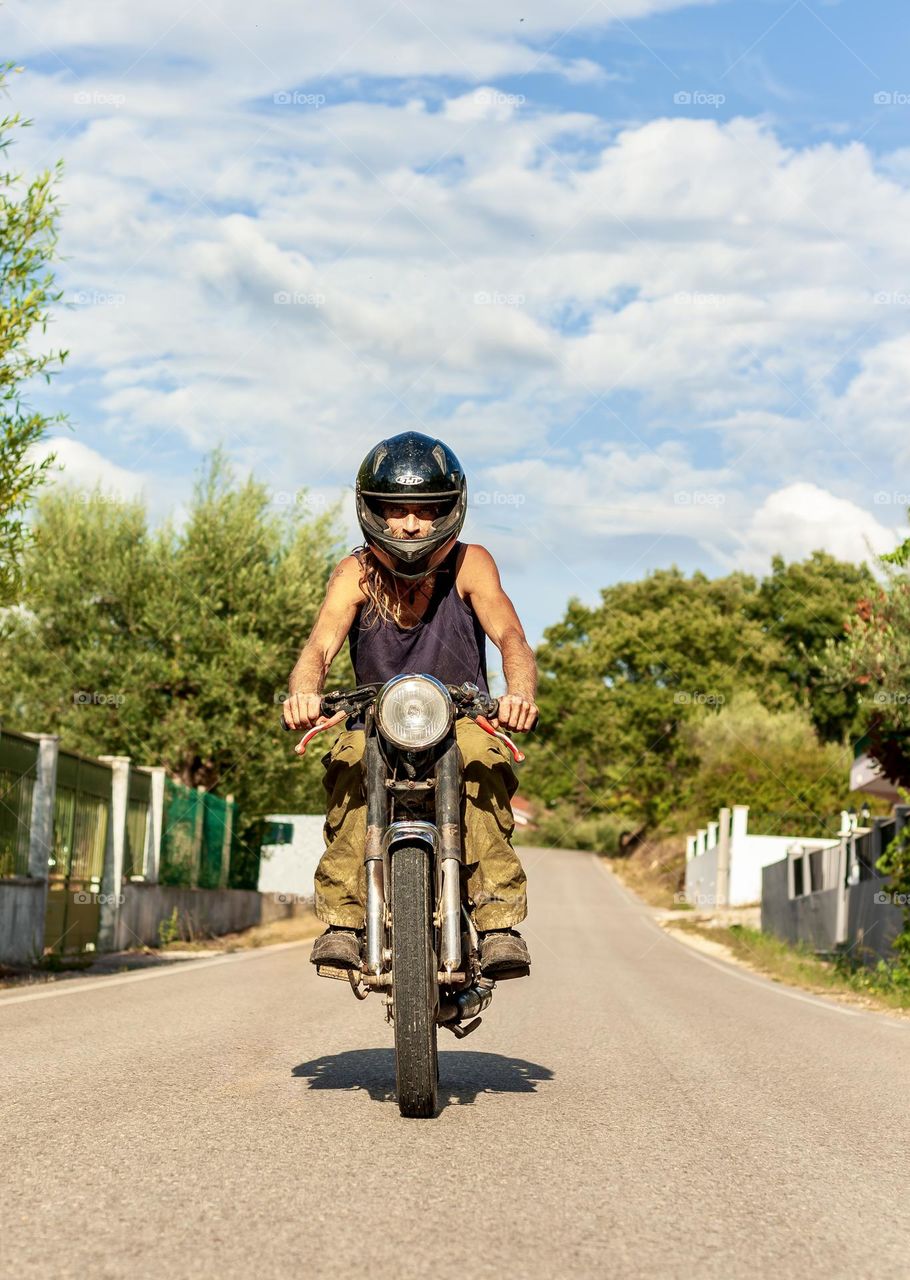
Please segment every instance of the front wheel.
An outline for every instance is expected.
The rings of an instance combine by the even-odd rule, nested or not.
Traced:
[[[432,935],[431,853],[422,846],[400,845],[393,850],[391,858],[391,907],[393,1002],[397,1092],[400,1112],[403,1116],[417,1118],[434,1117],[437,1106],[437,1027],[438,999],[437,964]]]

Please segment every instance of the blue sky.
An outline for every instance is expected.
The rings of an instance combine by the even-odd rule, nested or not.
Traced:
[[[408,427],[442,435],[466,463],[474,497],[465,536],[491,548],[534,641],[574,594],[594,603],[602,586],[675,562],[688,569],[761,571],[775,552],[801,557],[817,545],[852,558],[889,546],[907,519],[910,316],[910,77],[904,67],[908,15],[897,3],[754,0],[682,5],[673,0],[549,3],[348,2],[308,12],[288,1],[162,0],[146,13],[123,4],[8,1],[6,48],[27,70],[12,81],[12,102],[36,121],[17,146],[16,165],[26,170],[65,158],[60,277],[69,305],[57,313],[52,338],[72,351],[64,374],[35,400],[68,413],[73,428],[54,443],[65,469],[59,481],[144,493],[157,518],[182,507],[205,450],[222,442],[240,469],[258,474],[285,505],[307,487],[313,508],[341,497],[352,542],[350,480],[373,441]]]

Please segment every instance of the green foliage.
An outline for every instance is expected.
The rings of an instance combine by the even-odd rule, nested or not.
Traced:
[[[889,889],[902,906],[903,928],[893,942],[893,948],[904,982],[910,984],[910,826],[904,826],[889,844],[877,862],[877,869],[889,877]]]
[[[618,853],[621,835],[627,830],[627,824],[608,815],[590,815],[579,819],[570,806],[562,805],[554,809],[543,811],[532,830],[527,833],[527,842],[534,845],[558,848],[567,848],[588,850],[610,856]],[[523,833],[516,829],[516,835],[520,842]]]
[[[848,806],[848,774],[853,755],[849,748],[819,741],[807,708],[794,706],[777,712],[768,709],[754,690],[743,690],[718,712],[707,712],[686,725],[681,735],[698,762],[681,797],[681,820],[690,819],[690,825],[732,802],[750,805],[753,828],[759,817],[768,834],[786,834],[786,826],[794,826],[805,834],[824,834],[841,809]]]
[[[178,940],[180,936],[179,916],[177,907],[173,907],[170,917],[160,920],[158,927],[158,933],[159,945],[163,947],[168,945]]]
[[[910,786],[910,573],[904,567],[910,557],[909,540],[893,552],[879,558],[885,581],[869,591],[859,603],[848,623],[846,641],[840,645],[828,644],[824,656],[824,673],[833,688],[848,690],[859,699],[861,708],[860,726],[868,734],[868,752],[880,765],[885,775],[904,787]]]
[[[593,609],[571,600],[565,619],[547,630],[538,654],[541,670],[541,750],[530,754],[526,777],[529,789],[544,801],[572,803],[577,813],[607,812],[633,820],[662,821],[675,809],[682,789],[696,762],[689,742],[679,730],[706,707],[722,706],[741,687],[759,688],[772,708],[793,705],[793,694],[779,675],[785,656],[782,642],[749,613],[757,591],[754,579],[740,573],[712,581],[698,572],[689,579],[676,568],[655,572],[639,582],[617,584],[601,591],[602,603]]]
[[[831,813],[843,805],[848,759],[834,745],[856,731],[862,703],[856,690],[832,686],[827,677],[826,660],[846,641],[845,618],[874,582],[867,569],[842,562],[820,551],[789,566],[778,556],[763,582],[738,572],[712,581],[700,572],[688,577],[675,568],[602,590],[600,606],[588,607],[572,599],[563,621],[549,628],[539,649],[541,726],[523,778],[534,796],[574,818],[610,815],[620,824],[664,824],[684,806],[708,813],[715,803],[747,802],[781,813]],[[699,765],[717,723],[742,739],[724,743],[729,756]],[[710,717],[750,690],[757,698],[720,721]],[[813,727],[832,747],[820,748]]]
[[[164,763],[178,781],[235,796],[242,822],[272,811],[320,811],[323,804],[319,746],[302,760],[293,754],[293,737],[279,729],[280,705],[290,671],[311,628],[338,553],[334,512],[310,519],[301,507],[276,509],[266,488],[252,479],[237,483],[219,452],[203,468],[184,527],[151,531],[142,504],[112,500],[101,494],[52,489],[38,503],[34,542],[25,555],[23,608],[0,619],[0,716],[9,727],[58,731],[67,745],[92,754],[127,754],[140,764]],[[345,654],[333,674],[340,682],[351,678]]]
[[[876,584],[869,568],[840,561],[822,551],[816,551],[804,561],[786,564],[780,555],[773,558],[771,574],[762,581],[749,613],[783,644],[784,657],[777,673],[788,684],[800,705],[807,707],[822,739],[841,743],[845,737],[857,736],[857,726],[861,718],[860,697],[856,688],[832,687],[825,677],[825,658],[828,647],[836,647],[846,638],[845,624],[860,600],[868,596]]]
[[[58,212],[55,189],[61,170],[60,163],[52,170],[44,171],[25,183],[21,175],[7,170],[0,174],[0,606],[11,604],[19,592],[21,555],[29,537],[22,516],[53,459],[52,455],[40,463],[29,459],[30,448],[40,440],[52,422],[62,421],[61,416],[51,418],[31,408],[24,396],[24,384],[43,376],[47,381],[68,353],[49,349],[34,355],[27,344],[36,332],[45,333],[49,319],[48,307],[59,299],[50,265],[56,254]],[[31,124],[16,112],[0,117],[0,155],[4,157],[18,130]],[[21,69],[9,62],[0,67],[0,94],[5,94],[8,74]]]

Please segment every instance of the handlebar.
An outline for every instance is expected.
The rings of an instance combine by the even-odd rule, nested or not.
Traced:
[[[489,720],[496,718],[499,708],[499,700],[486,694],[475,685],[467,684],[461,686],[445,685],[456,708],[471,718],[486,732],[504,742],[510,751],[516,763],[522,762],[526,757],[505,733],[493,727]],[[353,715],[363,711],[375,700],[383,684],[375,683],[361,686],[349,691],[336,690],[322,697],[320,703],[320,713],[328,721],[342,712],[346,715]],[[320,723],[311,727],[304,735],[296,750],[298,754],[304,754],[309,743],[316,734],[329,727],[328,723]],[[287,723],[282,712],[281,725],[285,731],[296,732]]]

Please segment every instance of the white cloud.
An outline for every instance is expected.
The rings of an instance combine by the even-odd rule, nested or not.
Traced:
[[[148,479],[140,473],[118,466],[98,452],[76,439],[65,436],[48,436],[32,447],[29,456],[36,460],[42,460],[52,453],[56,456],[50,468],[51,482],[66,487],[93,491],[97,489],[103,494],[125,499],[141,498]]]
[[[780,547],[859,546],[862,531],[884,532],[868,509],[908,457],[907,304],[894,292],[910,275],[910,182],[906,161],[880,167],[861,143],[787,146],[767,123],[666,117],[619,129],[597,115],[542,106],[519,76],[533,67],[584,78],[591,65],[543,49],[577,18],[576,31],[679,7],[679,0],[615,0],[606,6],[416,2],[377,10],[357,2],[307,12],[285,0],[267,0],[253,12],[237,0],[215,0],[187,11],[174,0],[132,13],[92,0],[78,6],[50,1],[34,10],[13,3],[22,54],[48,43],[64,64],[52,73],[29,72],[15,82],[16,105],[37,119],[15,156],[26,169],[65,154],[60,277],[75,307],[58,315],[47,339],[72,351],[53,396],[65,408],[68,387],[95,460],[127,446],[138,478],[166,447],[198,453],[219,442],[279,490],[338,491],[375,439],[412,426],[444,437],[465,457],[475,491],[524,494],[528,502],[473,507],[474,533],[507,548],[517,563],[543,531],[559,562],[600,554],[613,538],[677,538],[720,563],[757,563]],[[791,477],[811,475],[812,502]],[[299,101],[275,102],[277,91],[298,89]]]
[[[840,498],[812,483],[798,481],[771,493],[754,513],[743,535],[743,546],[734,559],[739,567],[758,573],[767,572],[772,556],[779,553],[787,560],[802,559],[818,548],[844,560],[856,562],[873,559],[877,555],[894,547],[897,540],[896,531],[885,527],[869,513],[847,499]]]
[[[463,0],[457,5],[441,5],[435,0],[414,0],[377,6],[364,0],[348,0],[343,4],[304,7],[294,0],[263,0],[252,9],[244,0],[214,0],[188,7],[183,0],[160,0],[148,8],[112,5],[104,0],[46,0],[38,7],[11,0],[8,17],[13,20],[18,54],[53,52],[62,63],[80,62],[82,53],[107,51],[118,83],[127,86],[150,67],[178,59],[176,71],[203,91],[210,91],[210,68],[219,68],[218,91],[223,95],[226,84],[237,98],[298,86],[305,81],[355,76],[406,77],[452,76],[472,81],[539,71],[557,72],[577,81],[595,78],[600,70],[592,60],[560,56],[557,37],[570,30],[576,37],[591,31],[686,6],[692,0],[612,0],[610,5],[591,4],[589,0],[563,0],[557,7],[547,0]]]

